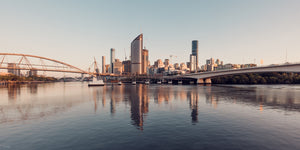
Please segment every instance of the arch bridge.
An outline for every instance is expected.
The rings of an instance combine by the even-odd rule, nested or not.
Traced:
[[[0,53],[0,69],[8,69],[8,73],[18,72],[21,70],[27,70],[33,72],[41,71],[52,72],[57,72],[74,73],[87,74],[92,75],[96,75],[96,74],[100,75],[100,73],[87,71],[81,69],[72,65],[68,64],[64,62],[49,58],[40,56],[24,54],[10,53]]]

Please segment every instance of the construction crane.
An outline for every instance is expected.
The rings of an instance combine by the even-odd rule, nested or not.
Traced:
[[[125,59],[126,62],[127,58],[125,49],[124,47]]]

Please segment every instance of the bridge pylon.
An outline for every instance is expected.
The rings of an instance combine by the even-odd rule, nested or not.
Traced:
[[[201,78],[197,80],[197,84],[204,84],[204,80]]]
[[[212,84],[211,78],[206,78],[205,80],[205,84]]]

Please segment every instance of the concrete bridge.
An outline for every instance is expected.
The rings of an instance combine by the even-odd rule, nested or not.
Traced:
[[[216,77],[228,75],[233,75],[251,73],[255,73],[274,72],[300,72],[300,63],[295,63],[297,64],[288,64],[278,65],[274,65],[259,67],[255,67],[239,69],[234,69],[224,70],[205,72],[188,74],[177,76],[171,76],[165,77],[165,79],[170,80],[174,79],[183,78],[197,79],[197,83],[202,84],[204,83],[209,84],[211,83],[211,78]]]

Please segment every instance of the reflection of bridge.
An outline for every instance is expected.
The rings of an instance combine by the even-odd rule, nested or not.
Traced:
[[[272,72],[300,72],[300,64],[285,64],[283,65],[276,65],[260,67],[256,67],[239,69],[222,70],[218,71],[205,72],[189,74],[184,75],[180,76],[175,76],[165,78],[167,79],[182,78],[186,78],[197,79],[197,83],[211,83],[211,78],[220,76],[231,75],[241,74],[252,73]]]
[[[73,73],[88,74],[93,75],[97,74],[100,75],[104,75],[99,73],[95,72],[86,71],[72,65],[68,64],[64,62],[49,58],[38,56],[25,54],[7,53],[0,53],[0,69],[17,70],[26,70],[35,72],[37,71],[58,72]],[[106,75],[110,75],[108,74],[104,74]],[[6,58],[9,57],[11,58]]]

